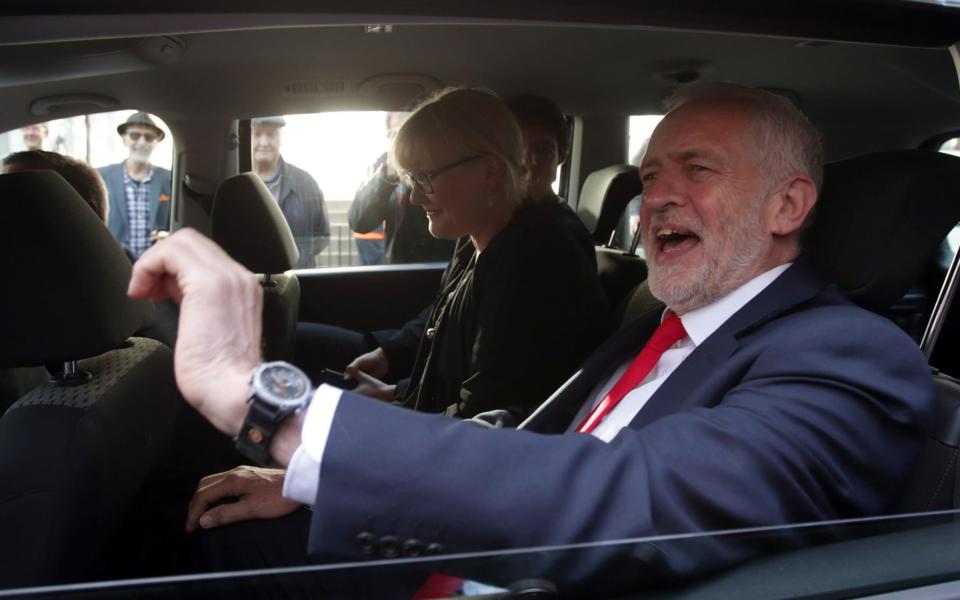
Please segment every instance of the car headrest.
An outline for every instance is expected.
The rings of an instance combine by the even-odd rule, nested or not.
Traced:
[[[642,193],[642,186],[637,167],[629,165],[614,165],[591,173],[584,182],[580,196],[577,211],[578,215],[592,235],[596,244],[607,244],[622,214],[630,200]]]
[[[933,151],[898,150],[864,155],[826,165],[823,187],[813,220],[804,237],[804,251],[827,281],[834,283],[857,304],[875,311],[886,309],[902,297],[917,280],[947,234],[960,219],[960,158]]]
[[[31,171],[0,175],[0,258],[5,285],[0,304],[0,367],[35,366],[95,356],[119,346],[138,329],[153,309],[149,302],[130,300],[126,294],[131,274],[130,260],[104,224],[70,185],[58,173],[51,171]]]
[[[254,273],[275,274],[290,270],[299,261],[299,253],[289,226],[277,202],[260,178],[253,173],[247,172],[225,179],[220,185],[215,195],[211,211],[212,239],[232,257]]]

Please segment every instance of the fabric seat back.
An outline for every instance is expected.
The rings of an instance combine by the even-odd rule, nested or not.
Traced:
[[[589,174],[583,184],[576,212],[593,236],[596,244],[607,246],[628,203],[643,192],[638,167],[623,164],[609,166]]]
[[[138,492],[168,446],[179,401],[174,380],[171,351],[158,341],[129,337],[151,313],[150,303],[130,300],[125,294],[131,271],[131,263],[107,229],[63,178],[51,171],[0,174],[1,221],[0,255],[6,275],[18,283],[16,293],[4,294],[0,316],[3,343],[0,347],[0,368],[45,367],[56,375],[66,365],[76,368],[76,376],[55,378],[37,385],[10,406],[0,420],[0,560],[0,587],[61,583],[87,578],[109,567],[103,553],[121,530]]]
[[[61,583],[85,579],[109,566],[98,560],[121,529],[125,518],[149,473],[168,449],[178,398],[172,371],[172,353],[158,342],[144,338],[130,338],[129,345],[77,363],[79,368],[93,376],[87,384],[74,387],[60,386],[49,382],[37,387],[13,404],[0,419],[0,526],[5,541],[0,543],[0,587]]]
[[[646,278],[647,269],[645,261],[640,257],[608,245],[629,202],[641,193],[642,188],[637,167],[629,165],[613,165],[592,173],[586,178],[581,192],[577,213],[593,237],[596,247],[598,276],[611,308],[617,307],[631,290]]]
[[[293,343],[299,311],[300,293],[299,281],[294,274],[285,274],[299,261],[299,253],[289,226],[279,206],[259,177],[252,173],[243,173],[223,180],[215,195],[211,213],[212,238],[232,257],[251,271],[259,274],[264,294],[263,311],[263,352],[266,360],[291,360],[293,349]]]

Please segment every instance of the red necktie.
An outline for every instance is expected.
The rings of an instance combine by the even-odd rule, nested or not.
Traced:
[[[680,319],[675,313],[669,311],[666,317],[655,331],[644,347],[632,362],[621,377],[602,400],[578,427],[576,432],[589,433],[614,409],[624,396],[640,384],[657,363],[663,353],[676,343],[687,336]]]
[[[425,581],[410,600],[428,600],[444,598],[448,598],[459,595],[465,580],[461,578],[436,573],[432,573]]]

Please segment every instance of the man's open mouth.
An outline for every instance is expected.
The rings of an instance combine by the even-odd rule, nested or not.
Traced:
[[[656,231],[656,246],[658,253],[669,255],[683,252],[695,246],[701,239],[689,230],[677,228],[664,228]]]

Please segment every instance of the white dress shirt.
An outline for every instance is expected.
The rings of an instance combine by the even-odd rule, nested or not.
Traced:
[[[662,354],[658,362],[644,380],[624,397],[620,402],[590,434],[608,443],[633,420],[646,403],[669,376],[693,350],[713,333],[734,314],[782,274],[793,263],[788,263],[774,268],[756,277],[714,302],[679,316],[688,335]],[[289,499],[311,506],[315,500],[320,478],[323,453],[342,390],[322,384],[316,391],[305,416],[301,444],[291,459],[284,482],[283,495]],[[635,357],[630,357],[609,378],[594,389],[592,402],[586,403],[572,423],[569,431],[573,431],[593,408],[598,404],[620,378]]]

